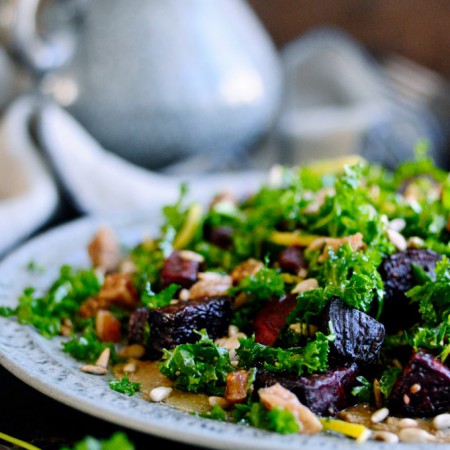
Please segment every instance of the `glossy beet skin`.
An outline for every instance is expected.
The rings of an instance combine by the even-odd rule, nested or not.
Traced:
[[[431,417],[443,413],[447,413],[450,409],[450,369],[434,357],[426,352],[420,351],[414,354],[409,362],[404,368],[393,390],[389,404],[389,408],[394,412],[398,413],[411,417]]]
[[[196,342],[200,336],[194,331],[205,329],[212,340],[226,335],[230,321],[232,310],[232,298],[224,296],[216,297],[206,297],[178,303],[178,304],[152,310],[149,313],[148,321],[150,328],[150,332],[148,348],[150,358],[157,359],[161,357],[163,349],[171,349],[180,344]]]
[[[278,383],[295,394],[303,404],[310,408],[313,412],[322,416],[330,416],[350,405],[353,399],[351,395],[351,389],[355,385],[358,372],[357,364],[353,364],[348,367],[340,367],[335,369],[329,370],[325,373],[299,376],[293,375],[280,376],[262,370],[257,372],[255,383],[255,391],[260,388],[269,386]]]
[[[355,362],[361,365],[373,364],[378,361],[385,334],[385,330],[383,325],[369,315],[348,306],[338,298],[334,297],[330,301],[324,311],[322,318],[322,323],[321,328],[327,334],[330,322],[335,336],[335,341],[330,343],[330,356],[339,363],[350,363]]]
[[[392,334],[402,329],[407,329],[419,321],[420,317],[417,306],[410,304],[409,299],[404,295],[407,291],[416,285],[412,264],[415,264],[423,268],[426,273],[432,276],[437,262],[441,259],[441,255],[426,249],[410,249],[408,250],[396,253],[385,258],[381,265],[379,270],[384,283],[385,294],[383,310],[380,321],[384,323],[388,334]]]

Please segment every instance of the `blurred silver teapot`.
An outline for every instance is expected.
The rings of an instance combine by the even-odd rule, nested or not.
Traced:
[[[43,2],[38,0],[3,0],[14,14],[9,26],[8,47],[18,60],[39,77],[41,89],[67,110],[107,149],[133,162],[148,168],[157,169],[197,156],[198,161],[210,158],[216,162],[225,161],[250,148],[268,132],[277,112],[281,96],[281,72],[277,53],[264,29],[244,0],[57,0]],[[57,26],[64,14],[67,20],[63,27]]]

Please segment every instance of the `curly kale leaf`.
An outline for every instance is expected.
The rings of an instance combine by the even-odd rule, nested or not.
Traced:
[[[401,372],[401,369],[397,367],[391,366],[384,371],[381,376],[379,381],[380,385],[380,391],[387,402],[390,396],[394,386]]]
[[[68,341],[62,343],[63,348],[63,352],[70,354],[74,358],[80,361],[93,362],[98,359],[98,358],[105,348],[110,348],[111,352],[111,361],[117,361],[114,345],[110,343],[101,342],[98,338],[92,326],[87,326],[84,331],[82,336],[75,336]]]
[[[442,260],[437,262],[435,270],[435,279],[426,281],[423,285],[415,286],[405,294],[411,299],[411,303],[418,303],[419,307],[419,311],[422,317],[424,324],[428,327],[433,327],[447,320],[450,313],[450,261],[448,257],[443,256]]]
[[[181,344],[171,350],[164,349],[162,361],[159,365],[159,369],[162,374],[175,381],[175,387],[184,391],[197,392],[203,392],[212,395],[223,395],[225,387],[227,374],[235,370],[231,364],[228,351],[224,348],[216,346],[208,336],[205,330],[199,331],[200,339],[198,342],[190,344]]]
[[[380,257],[372,252],[353,251],[349,243],[345,243],[335,252],[329,248],[328,258],[321,264],[315,264],[315,271],[312,275],[316,277],[322,287],[301,293],[297,298],[297,305],[287,318],[289,324],[300,322],[309,323],[311,318],[319,316],[331,297],[338,297],[351,307],[367,313],[370,309],[374,300],[379,302],[379,311],[381,310],[384,293],[384,287],[382,279],[377,269]]]
[[[110,389],[129,396],[134,396],[140,389],[141,384],[130,381],[126,376],[119,380],[112,379],[109,382]]]
[[[166,288],[155,294],[151,289],[150,283],[148,283],[144,291],[141,296],[142,303],[149,309],[153,309],[169,305],[175,294],[180,287],[178,284],[171,284]]]
[[[247,295],[251,295],[253,299],[262,300],[267,300],[275,296],[281,297],[285,292],[285,286],[284,279],[279,270],[268,267],[268,259],[266,259],[264,267],[255,274],[246,277],[235,287],[230,289],[229,292],[232,295],[236,295],[241,292],[245,292]]]
[[[368,170],[362,164],[352,166],[345,166],[343,175],[337,178],[335,185],[335,193],[326,197],[325,201],[318,211],[315,222],[311,224],[311,230],[333,237],[346,236],[361,232],[366,243],[372,247],[378,249],[384,253],[391,253],[392,245],[388,242],[380,214],[376,210],[370,197],[368,188],[363,185],[363,173]]]
[[[330,338],[319,332],[316,336],[315,340],[309,342],[306,346],[286,349],[270,347],[257,343],[253,337],[239,339],[240,346],[236,351],[239,357],[239,366],[248,369],[261,366],[270,372],[276,373],[281,372],[288,372],[300,375],[305,372],[309,373],[324,372],[328,366],[328,362],[329,342]]]
[[[65,318],[69,318],[75,321],[80,304],[88,298],[97,294],[101,286],[102,280],[93,270],[84,270],[76,271],[71,267],[66,265],[61,267],[59,277],[52,285],[46,294],[42,296],[37,296],[34,288],[26,288],[19,299],[19,304],[17,308],[17,317],[20,324],[29,324],[35,327],[39,333],[47,337],[51,337],[60,334],[61,326],[61,320]]]
[[[300,426],[294,415],[290,411],[279,408],[275,408],[268,410],[262,403],[249,401],[247,404],[236,404],[233,414],[233,421],[237,423],[249,425],[258,428],[285,434],[298,433],[300,430]]]

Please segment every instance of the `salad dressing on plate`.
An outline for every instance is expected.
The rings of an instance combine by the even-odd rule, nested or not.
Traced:
[[[132,360],[136,365],[136,372],[125,374],[123,371],[124,364],[117,364],[113,369],[114,378],[121,379],[126,374],[130,381],[141,384],[140,390],[146,400],[150,401],[148,393],[153,389],[160,386],[173,387],[173,382],[169,379],[161,374],[157,366],[159,361],[144,361]],[[169,397],[164,400],[164,404],[186,412],[203,414],[211,410],[211,406],[208,401],[209,396],[203,394],[184,392],[174,388]]]

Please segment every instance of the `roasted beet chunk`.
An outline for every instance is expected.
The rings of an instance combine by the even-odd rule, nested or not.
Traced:
[[[207,230],[206,237],[209,241],[218,247],[226,250],[232,247],[233,243],[233,233],[234,231],[232,227],[226,226],[219,226],[217,227],[213,227]]]
[[[145,329],[148,321],[149,315],[149,311],[146,307],[136,309],[131,315],[129,321],[129,325],[128,340],[130,344],[144,344],[144,339]]]
[[[386,327],[387,332],[390,334],[394,333],[401,329],[408,329],[419,320],[419,316],[418,309],[415,305],[411,305],[404,293],[416,285],[413,270],[413,263],[423,268],[428,275],[433,275],[436,263],[441,259],[441,255],[429,250],[423,249],[410,249],[388,256],[382,263],[379,270],[384,282],[385,296],[383,310],[380,320]]]
[[[256,376],[255,385],[255,390],[278,383],[295,394],[301,402],[311,409],[314,413],[325,416],[333,415],[338,411],[348,406],[351,398],[351,389],[355,384],[358,371],[356,363],[346,367],[342,367],[330,370],[323,374],[316,374],[300,376],[290,375],[283,376],[275,375],[265,371],[258,371]]]
[[[441,413],[447,413],[450,409],[450,369],[444,365],[433,356],[420,350],[413,355],[407,366],[405,366],[403,371],[392,392],[390,403],[390,407],[392,410],[408,416],[434,416]]]
[[[263,345],[274,346],[279,336],[281,330],[286,324],[286,319],[290,312],[295,308],[296,304],[295,296],[289,296],[282,299],[269,301],[257,314],[253,322],[253,327],[255,334],[255,340]]]
[[[330,301],[325,310],[322,319],[322,328],[326,333],[331,322],[335,337],[335,341],[330,344],[330,351],[333,358],[340,362],[355,362],[359,364],[371,364],[377,362],[379,356],[385,333],[384,326],[379,322],[370,316],[362,312],[348,306],[338,298],[334,297]]]
[[[226,335],[232,311],[232,298],[223,296],[221,297],[207,297],[178,303],[178,304],[156,309],[149,312],[149,317],[148,321],[150,328],[150,334],[148,346],[150,357],[157,359],[162,355],[162,349],[171,349],[180,344],[185,343],[191,343],[197,341],[199,337],[195,330],[207,329],[206,330],[210,338],[215,339]]]
[[[304,254],[301,248],[294,246],[290,246],[281,251],[278,257],[278,262],[282,270],[289,273],[296,274],[302,269],[306,269],[307,265],[304,258]]]
[[[161,275],[161,281],[162,287],[166,287],[173,283],[181,286],[184,288],[189,288],[196,282],[199,270],[199,262],[186,259],[182,257],[180,252],[174,252],[165,260]]]

